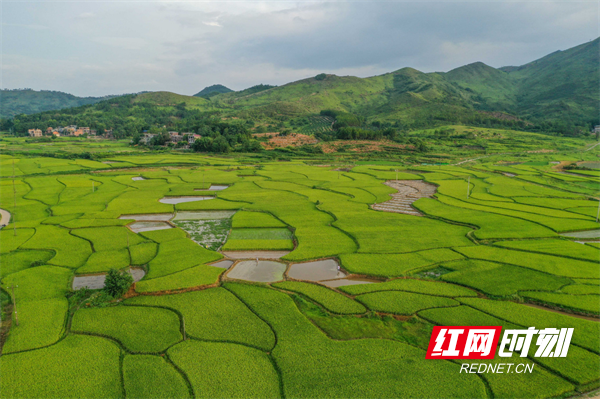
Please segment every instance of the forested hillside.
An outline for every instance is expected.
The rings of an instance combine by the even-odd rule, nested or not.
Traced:
[[[9,118],[19,114],[31,114],[51,110],[57,110],[89,104],[93,104],[113,97],[115,96],[95,97],[78,97],[71,94],[55,91],[37,91],[29,89],[21,90],[0,90],[0,118]]]
[[[256,132],[289,130],[308,133],[329,130],[329,126],[345,127],[326,119],[315,122],[322,115],[351,115],[355,122],[352,127],[368,130],[359,137],[382,137],[368,132],[392,128],[400,132],[451,124],[514,128],[573,136],[588,132],[593,125],[598,123],[598,101],[600,97],[599,64],[599,38],[568,50],[556,52],[520,67],[493,68],[480,62],[464,66],[445,73],[424,73],[412,68],[404,68],[383,75],[366,78],[322,74],[277,87],[261,84],[235,93],[221,85],[210,86],[193,97],[164,92],[155,92],[126,96],[76,108],[17,117],[2,122],[2,129],[12,129],[18,134],[24,134],[28,128],[44,128],[48,126],[75,124],[101,129],[112,128],[120,136],[134,136],[154,126],[175,130],[200,132],[198,120],[207,118],[234,119],[235,123],[256,128]],[[394,137],[389,131],[384,136]]]

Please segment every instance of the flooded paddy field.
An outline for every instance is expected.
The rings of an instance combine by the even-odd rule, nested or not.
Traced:
[[[170,229],[174,227],[167,222],[155,221],[141,221],[139,222],[135,222],[128,225],[127,226],[130,230],[137,233],[141,232]]]
[[[159,200],[160,203],[169,204],[177,204],[189,202],[193,202],[206,200],[210,200],[216,198],[213,196],[187,196],[183,197],[165,197]]]
[[[222,268],[227,269],[229,269],[234,262],[230,260],[223,260],[218,262],[210,264],[210,266]]]
[[[208,190],[211,191],[221,191],[226,189],[230,187],[227,185],[211,185]]]
[[[228,278],[248,281],[261,282],[273,282],[283,280],[284,273],[287,267],[286,264],[268,260],[245,260],[237,263],[226,275]]]
[[[72,287],[75,291],[82,288],[95,289],[101,289],[105,286],[106,274],[96,274],[98,275],[93,275],[75,276],[73,280]],[[129,272],[132,276],[135,282],[142,280],[146,273],[142,268],[130,268]]]
[[[575,232],[562,233],[559,235],[566,237],[585,239],[593,239],[600,238],[600,229],[598,230],[579,231]]]
[[[332,280],[346,277],[348,275],[341,270],[339,264],[335,259],[325,259],[316,261],[292,264],[287,274],[291,278],[299,280],[313,281],[315,282],[325,280]]]

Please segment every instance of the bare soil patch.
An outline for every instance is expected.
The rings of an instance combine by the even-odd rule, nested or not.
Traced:
[[[363,153],[377,151],[381,152],[389,149],[398,150],[403,150],[407,148],[412,148],[412,145],[408,146],[403,144],[396,143],[392,141],[384,140],[379,141],[357,140],[339,140],[328,142],[323,144],[322,147],[324,153],[330,153],[337,152],[340,148],[344,148],[347,151],[359,153]]]
[[[266,150],[271,149],[291,146],[293,147],[310,144],[315,144],[319,141],[314,137],[298,133],[293,133],[286,136],[272,136],[267,143],[261,143]]]

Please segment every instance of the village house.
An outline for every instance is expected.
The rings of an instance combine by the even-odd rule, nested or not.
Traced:
[[[54,130],[52,127],[48,127],[46,130],[46,134],[49,135],[51,135]]]
[[[53,136],[60,137],[60,133],[57,131],[53,131],[52,134]]]
[[[198,134],[187,133],[187,138],[188,144],[193,144],[196,140],[201,138],[202,136]]]
[[[169,131],[168,133],[170,137],[170,141],[175,143],[181,141],[183,138],[183,136],[179,135],[179,132],[173,131]]]
[[[80,128],[81,129],[78,129],[73,132],[73,136],[81,136],[85,134],[84,130]]]
[[[140,143],[145,144],[143,145],[148,145],[152,139],[153,138],[157,135],[155,134],[147,133],[143,133],[143,138],[141,138]]]
[[[29,136],[32,137],[42,137],[42,130],[38,129],[29,129],[28,132]]]
[[[105,129],[104,132],[104,136],[107,138],[113,138],[113,130],[111,129]]]

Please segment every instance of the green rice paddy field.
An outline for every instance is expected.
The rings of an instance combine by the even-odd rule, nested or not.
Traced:
[[[309,160],[245,162],[238,158],[140,153],[104,158],[104,162],[0,154],[0,207],[13,215],[0,232],[0,271],[3,305],[0,397],[5,398],[387,398],[549,398],[575,396],[600,387],[600,252],[596,214],[600,189],[597,173],[558,172],[551,162],[576,159],[577,154],[524,155],[507,165],[498,156],[460,165],[393,165],[364,162],[337,172],[338,164],[313,166]],[[459,374],[460,361],[424,360],[429,338],[434,325],[575,328],[568,358],[513,358],[512,363],[536,364],[533,374]],[[354,285],[329,286],[326,278],[299,280],[284,274],[283,279],[260,283],[229,278],[222,261],[238,251],[260,251],[243,259],[268,258],[263,251],[277,251],[284,265],[333,258]],[[142,268],[145,274],[120,301],[101,300],[97,291],[73,291],[74,277],[133,267]],[[374,204],[388,201],[397,190],[383,183],[396,177],[396,168],[401,179],[435,186],[435,194],[418,199],[410,206],[422,216],[371,209]],[[164,197],[181,198],[178,204],[160,202]],[[142,222],[163,226],[157,230],[147,230]],[[561,235],[585,230],[583,238]],[[211,185],[228,187],[210,191]]]

